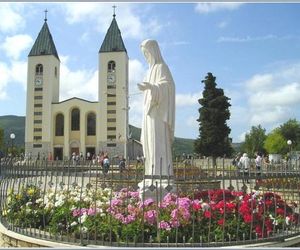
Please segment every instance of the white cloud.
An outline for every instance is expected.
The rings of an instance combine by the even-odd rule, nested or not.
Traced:
[[[6,99],[7,97],[6,87],[8,83],[9,79],[9,74],[10,76],[9,70],[6,64],[0,62],[0,73],[1,71],[0,78],[0,100]]]
[[[0,3],[0,15],[1,19],[0,24],[0,32],[6,33],[10,33],[15,32],[25,26],[25,19],[18,13],[18,9],[21,5],[22,4],[15,5],[17,4],[5,3],[1,2],[3,3]]]
[[[247,81],[246,80],[246,85],[249,90],[251,91],[255,91],[259,90],[266,89],[270,88],[272,86],[273,82],[274,79],[272,74],[257,74],[259,75],[254,75],[252,78]]]
[[[28,49],[33,44],[33,40],[30,35],[24,34],[20,34],[14,36],[6,37],[5,40],[1,46],[0,44],[0,49],[4,51],[5,54],[10,58],[16,60],[18,59],[23,51]]]
[[[12,61],[11,64],[10,71],[10,75],[11,81],[13,81],[21,84],[22,85],[24,90],[28,89],[27,88],[27,62],[25,61]]]
[[[272,128],[277,124],[281,124],[291,117],[291,115],[296,113],[300,103],[299,95],[300,97],[300,63],[295,63],[297,64],[288,65],[282,68],[278,68],[274,69],[274,72],[270,72],[266,74],[257,74],[248,80],[246,82],[246,92],[248,100],[248,107],[250,120],[250,124],[255,126],[260,124],[264,127]]]
[[[189,106],[193,106],[198,104],[198,99],[203,97],[201,91],[200,93],[196,93],[180,94],[176,94],[176,106],[179,107]]]
[[[62,5],[66,12],[66,19],[68,23],[72,24],[76,24],[82,22],[90,21],[94,23],[93,28],[96,27],[95,29],[99,32],[106,33],[112,19],[112,13],[111,4],[105,3],[90,2],[88,3],[66,3]],[[147,15],[135,14],[135,5],[131,4],[123,3],[119,3],[118,6],[123,9],[120,12],[116,11],[117,15],[117,20],[119,27],[122,32],[122,38],[131,38],[140,39],[159,33],[164,26],[169,24],[163,24],[156,19],[152,17],[151,20],[146,21],[141,18]],[[90,30],[89,32],[94,32]]]
[[[228,2],[224,3],[197,3],[195,8],[196,12],[201,13],[211,13],[220,11],[229,10],[229,11],[238,9],[243,3],[231,3]]]
[[[218,23],[217,26],[217,27],[221,29],[227,27],[228,23],[227,21],[222,21]]]
[[[98,71],[88,70],[77,70],[73,71],[68,67],[68,63],[69,57],[64,56],[60,56],[61,62],[60,73],[61,71],[60,90],[60,100],[68,99],[74,97],[85,99],[92,101],[96,101],[98,98]]]
[[[12,61],[9,66],[7,63],[0,62],[0,73],[1,71],[0,78],[0,100],[9,98],[9,94],[7,91],[7,85],[13,83],[18,83],[22,85],[24,90],[26,90],[27,76],[27,62],[21,61]]]
[[[199,122],[196,120],[200,117],[193,116],[189,116],[191,117],[188,117],[186,121],[186,125],[196,130],[199,128]]]
[[[146,74],[147,70],[139,60],[135,59],[131,59],[130,61],[129,59],[129,104],[130,108],[129,113],[129,123],[139,127],[141,126],[143,111],[143,95],[141,91],[137,89],[137,83],[140,83],[144,78]]]
[[[271,34],[267,34],[269,35],[253,37],[249,36],[243,37],[223,37],[223,36],[218,38],[217,42],[224,42],[241,43],[247,42],[260,41],[264,41],[269,40],[280,39],[282,38],[279,38],[275,35]]]

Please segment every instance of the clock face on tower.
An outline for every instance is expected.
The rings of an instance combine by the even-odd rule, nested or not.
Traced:
[[[108,73],[107,78],[108,83],[112,83],[110,84],[115,83],[116,79],[115,73]]]
[[[36,77],[35,80],[35,85],[40,86],[38,85],[42,85],[43,81],[42,77]]]

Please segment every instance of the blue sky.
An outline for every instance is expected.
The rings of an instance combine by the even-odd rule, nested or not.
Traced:
[[[130,123],[140,127],[142,114],[142,96],[136,86],[143,78],[147,69],[147,65],[138,47],[142,41],[149,38],[156,39],[159,43],[164,57],[171,70],[176,86],[176,125],[175,136],[195,139],[198,135],[198,99],[202,96],[203,86],[201,82],[209,71],[217,77],[218,87],[224,89],[225,95],[231,98],[231,119],[227,122],[231,128],[231,136],[234,142],[240,142],[251,127],[261,124],[268,132],[291,118],[300,119],[300,4],[295,3],[145,3],[6,3],[0,2],[0,115],[25,115],[26,103],[27,56],[44,22],[44,10],[48,9],[48,24],[61,60],[60,101],[74,96],[93,101],[97,99],[98,52],[112,18],[112,5],[117,4],[116,16],[130,60],[129,65],[130,96],[129,101],[130,108],[129,117]]]

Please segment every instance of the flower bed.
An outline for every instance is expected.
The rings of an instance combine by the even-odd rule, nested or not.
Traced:
[[[285,203],[278,194],[268,192],[264,193],[257,191],[248,194],[241,192],[220,189],[205,191],[198,191],[188,194],[181,193],[177,194],[168,193],[159,204],[151,199],[141,200],[137,191],[124,188],[116,192],[109,189],[95,189],[76,186],[56,188],[50,188],[45,191],[36,185],[26,185],[18,193],[10,192],[2,215],[10,223],[17,227],[29,228],[36,228],[50,232],[54,234],[66,235],[74,237],[87,237],[104,241],[125,242],[210,242],[243,240],[268,237],[274,235],[281,230],[291,229],[299,223],[299,215],[294,212],[294,207]]]

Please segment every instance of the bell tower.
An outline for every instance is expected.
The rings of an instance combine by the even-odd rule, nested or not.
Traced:
[[[44,23],[28,56],[27,88],[26,118],[25,143],[25,153],[34,157],[47,157],[51,153],[51,140],[53,131],[52,124],[52,102],[59,102],[59,84],[60,60],[47,23],[47,10],[45,10],[45,16]]]
[[[128,125],[128,55],[116,20],[115,7],[114,8],[113,19],[99,51],[99,91],[98,95],[99,99],[100,117],[99,135],[98,140],[100,149],[109,151],[121,155],[125,156],[127,153]]]

